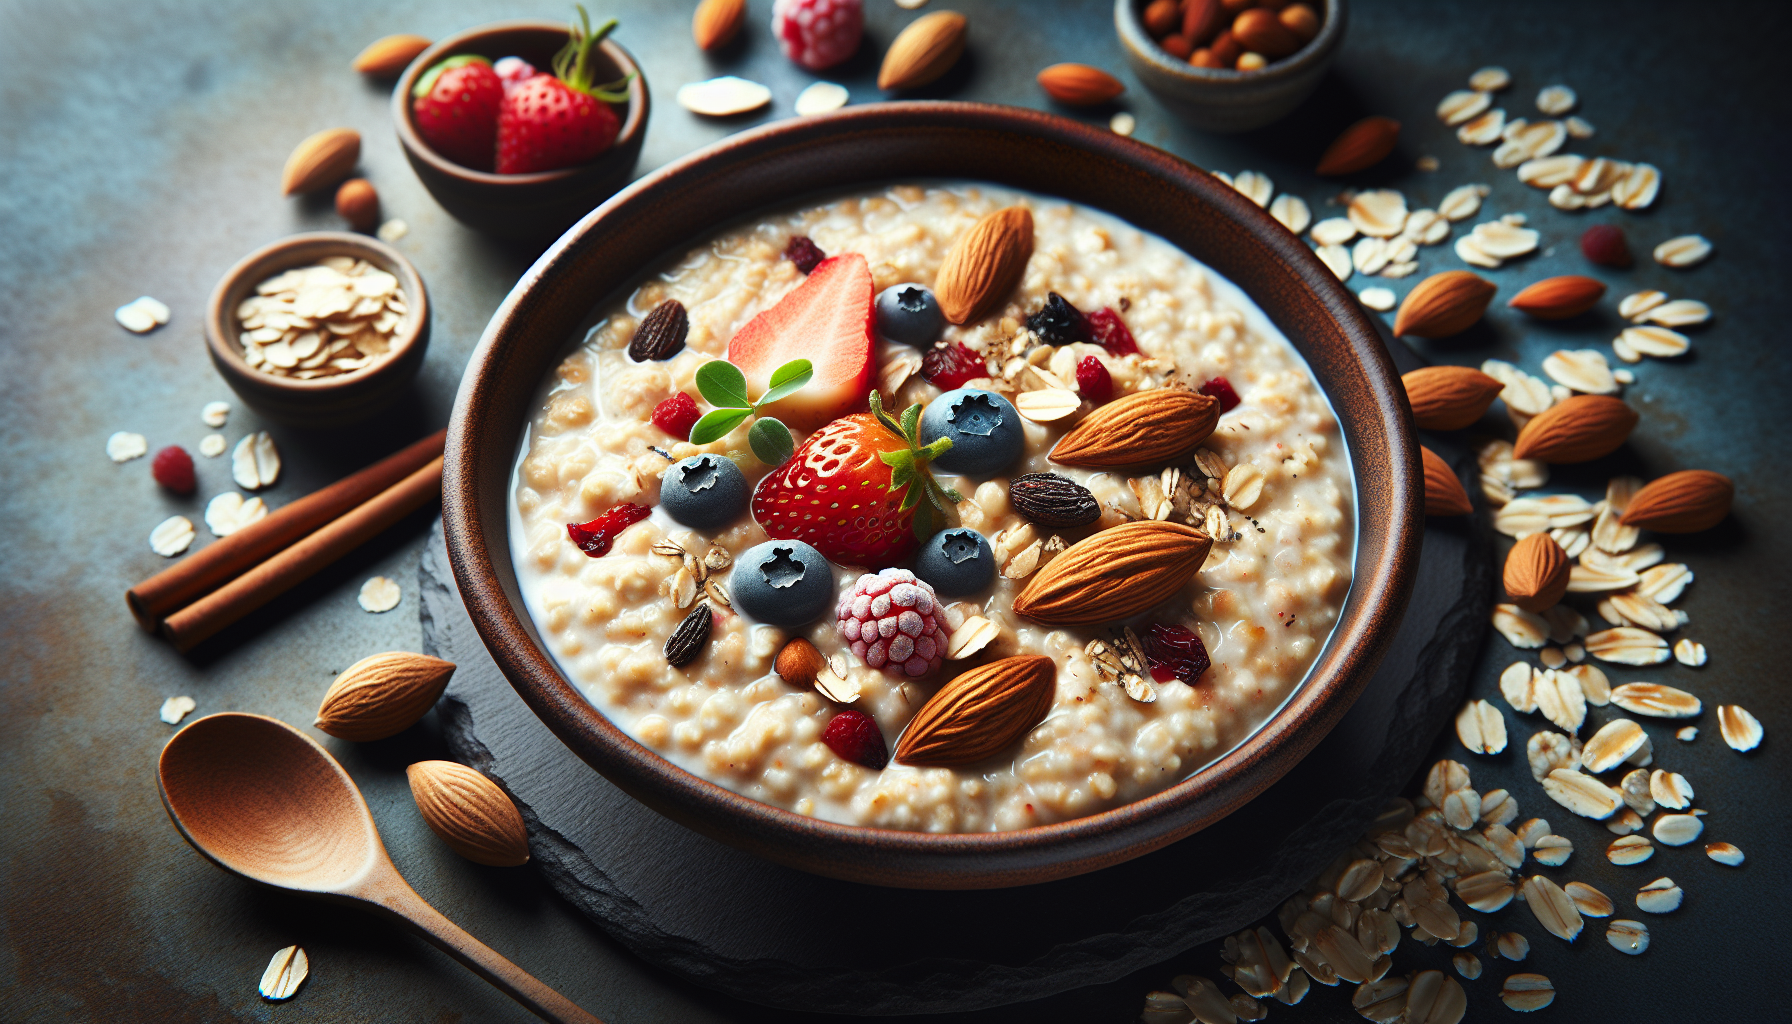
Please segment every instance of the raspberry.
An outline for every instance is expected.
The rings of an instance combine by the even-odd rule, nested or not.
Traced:
[[[799,65],[817,71],[842,63],[858,51],[863,29],[862,0],[774,0],[772,31],[785,55]]]
[[[196,488],[196,479],[193,460],[185,450],[177,446],[169,446],[160,450],[154,457],[151,468],[153,478],[162,486],[177,494],[192,494]]]
[[[1222,413],[1228,412],[1241,403],[1241,399],[1225,377],[1221,376],[1210,379],[1199,388],[1199,393],[1214,398],[1219,402]]]
[[[646,506],[630,503],[623,503],[614,506],[594,520],[581,524],[567,524],[568,535],[575,545],[589,557],[596,558],[608,553],[616,536],[626,528],[650,516],[652,510]]]
[[[865,664],[893,676],[920,676],[940,668],[948,640],[940,619],[938,603],[933,588],[906,569],[887,568],[876,574],[865,574],[841,597],[837,609],[837,626],[854,653]]]
[[[861,711],[849,708],[841,711],[830,720],[822,735],[823,742],[841,758],[875,770],[881,770],[887,764],[889,756],[884,737],[873,719]]]
[[[804,275],[810,274],[827,256],[808,236],[792,236],[789,240],[783,254],[785,258],[791,260]]]
[[[691,430],[700,417],[700,413],[695,402],[688,394],[680,392],[656,405],[651,415],[653,423],[669,434],[681,440],[688,440]]]
[[[1580,239],[1580,248],[1587,259],[1596,264],[1622,269],[1631,267],[1634,263],[1622,228],[1613,225],[1606,224],[1589,227]]]
[[[961,387],[970,380],[988,376],[988,370],[982,358],[961,343],[954,342],[943,346],[937,346],[924,353],[921,369],[922,377],[943,391],[950,391]]]
[[[1097,356],[1087,355],[1076,366],[1075,377],[1080,394],[1096,405],[1104,404],[1111,399],[1113,389],[1111,375],[1105,366]]]
[[[1197,634],[1184,627],[1154,622],[1145,632],[1142,642],[1147,659],[1153,670],[1153,678],[1161,682],[1175,677],[1192,686],[1210,668],[1210,658],[1203,642]]]
[[[1086,314],[1084,318],[1092,340],[1114,355],[1121,356],[1139,353],[1135,339],[1118,314],[1109,307]]]

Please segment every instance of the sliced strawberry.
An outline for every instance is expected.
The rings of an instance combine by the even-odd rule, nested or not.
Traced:
[[[763,393],[774,370],[793,359],[809,359],[815,367],[811,383],[794,394],[762,409],[762,414],[777,417],[795,431],[809,432],[847,413],[864,408],[875,370],[873,359],[874,283],[864,255],[848,253],[821,261],[802,284],[744,326],[728,343],[727,360],[742,370],[752,395]]]

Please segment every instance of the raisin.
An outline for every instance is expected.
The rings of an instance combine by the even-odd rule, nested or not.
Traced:
[[[1147,660],[1153,669],[1153,678],[1161,682],[1175,677],[1192,686],[1210,667],[1211,662],[1203,641],[1193,631],[1181,626],[1154,623],[1145,632],[1142,642]]]
[[[1090,525],[1100,518],[1101,508],[1091,491],[1066,477],[1050,473],[1034,473],[1012,478],[1009,487],[1010,503],[1018,514],[1041,527],[1070,529]]]
[[[1075,342],[1086,342],[1090,339],[1089,326],[1083,314],[1056,292],[1050,292],[1043,307],[1027,317],[1026,326],[1044,341],[1054,345],[1063,345]]]
[[[693,662],[703,651],[709,639],[714,623],[713,614],[708,602],[699,602],[674,630],[664,645],[664,655],[671,667],[680,668]]]
[[[809,237],[798,235],[790,238],[784,251],[785,258],[790,259],[805,276],[812,272],[818,264],[826,258],[825,254]]]
[[[641,320],[628,346],[629,357],[638,362],[655,361],[669,359],[685,347],[688,334],[688,316],[682,304],[677,299],[667,299],[659,304]]]

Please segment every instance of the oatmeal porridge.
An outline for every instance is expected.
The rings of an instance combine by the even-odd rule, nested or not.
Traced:
[[[680,767],[753,799],[833,822],[940,833],[1010,830],[1086,816],[1162,791],[1224,754],[1252,733],[1300,684],[1332,629],[1351,582],[1356,510],[1347,454],[1333,413],[1300,357],[1241,291],[1168,243],[1104,214],[1058,200],[980,185],[903,186],[803,207],[726,231],[682,256],[609,308],[548,379],[521,444],[511,492],[511,548],[528,608],[562,671],[618,726]]]

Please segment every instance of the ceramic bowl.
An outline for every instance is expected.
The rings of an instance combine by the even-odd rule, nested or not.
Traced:
[[[568,37],[567,24],[545,21],[508,21],[482,26],[443,39],[418,56],[401,75],[393,92],[392,113],[398,137],[409,163],[436,200],[456,218],[474,228],[501,238],[548,242],[630,181],[647,131],[650,101],[647,83],[629,52],[611,38],[598,44],[596,81],[609,82],[634,72],[626,111],[617,111],[623,122],[612,146],[591,162],[558,170],[521,174],[500,174],[466,168],[433,151],[418,133],[411,109],[411,89],[426,70],[447,57],[465,53],[485,56],[494,61],[516,55],[545,72]]]
[[[531,708],[566,745],[621,788],[668,816],[713,837],[799,869],[855,881],[916,888],[982,888],[1046,882],[1145,854],[1215,822],[1281,777],[1330,730],[1364,688],[1400,621],[1416,568],[1422,526],[1420,458],[1399,378],[1372,324],[1353,297],[1302,242],[1234,189],[1168,153],[1108,132],[1028,109],[929,101],[856,106],[833,114],[771,124],[720,141],[645,177],[580,221],[528,270],[491,320],[462,380],[449,429],[444,478],[444,519],[453,572],[472,620],[499,667]],[[617,728],[559,673],[524,607],[509,554],[507,492],[520,440],[540,386],[589,312],[728,221],[828,193],[927,177],[983,180],[1087,204],[1159,234],[1236,283],[1255,300],[1305,357],[1338,413],[1356,475],[1358,512],[1355,580],[1332,634],[1300,688],[1253,736],[1211,765],[1161,793],[1101,814],[1010,832],[942,835],[833,824],[756,802],[677,768]]]
[[[299,427],[332,427],[364,419],[392,405],[405,393],[423,362],[430,331],[430,309],[425,284],[413,265],[393,247],[366,236],[347,232],[314,232],[285,237],[251,253],[226,272],[213,291],[206,307],[205,336],[212,362],[231,388],[250,406],[276,421]],[[330,377],[305,380],[273,375],[250,367],[244,359],[235,310],[259,283],[287,269],[315,264],[332,255],[363,259],[398,278],[407,309],[387,355],[364,369]]]
[[[1197,68],[1163,50],[1145,29],[1140,15],[1147,0],[1115,0],[1115,26],[1131,66],[1142,82],[1191,127],[1216,132],[1240,132],[1264,126],[1288,114],[1314,91],[1331,63],[1345,35],[1347,20],[1344,0],[1316,0],[1325,19],[1318,35],[1294,54],[1257,71]]]

